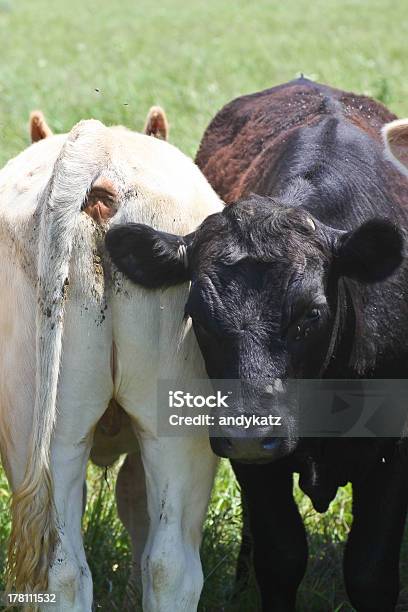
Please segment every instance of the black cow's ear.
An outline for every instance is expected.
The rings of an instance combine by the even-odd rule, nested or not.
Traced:
[[[187,256],[187,248],[193,237],[193,233],[185,237],[159,231],[142,224],[130,223],[113,227],[107,233],[105,241],[107,249],[113,261],[119,270],[135,283],[147,288],[157,288],[175,285],[189,280],[189,274]]]
[[[364,223],[355,230],[339,234],[335,242],[335,264],[340,274],[367,283],[378,282],[386,279],[399,267],[403,260],[405,248],[405,236],[402,230],[388,220],[373,219]]]

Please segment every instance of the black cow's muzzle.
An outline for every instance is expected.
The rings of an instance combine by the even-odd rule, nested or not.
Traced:
[[[212,437],[210,440],[212,450],[217,456],[241,462],[250,463],[264,463],[273,461],[283,454],[284,439],[279,437],[265,436],[266,437],[244,438],[240,437],[236,438],[232,437]]]
[[[274,461],[288,454],[296,446],[297,435],[296,420],[297,400],[283,389],[281,381],[277,379],[270,381],[238,381],[233,393],[229,393],[226,407],[217,407],[212,413],[214,424],[210,431],[210,441],[213,452],[220,457],[227,458],[240,462],[252,462],[261,463]]]

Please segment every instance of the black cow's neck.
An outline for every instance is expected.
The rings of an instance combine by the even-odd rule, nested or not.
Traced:
[[[384,210],[388,211],[388,216],[395,215],[398,207],[393,207],[381,145],[365,132],[353,125],[343,115],[337,113],[323,116],[319,123],[311,127],[303,127],[292,133],[285,142],[277,159],[255,187],[254,192],[272,197],[289,206],[302,207],[323,223],[339,229],[352,229],[365,220],[377,216],[384,216]]]
[[[329,305],[333,314],[333,317],[329,342],[327,347],[327,351],[319,373],[319,378],[343,378],[354,377],[356,374],[356,338],[358,334],[358,322],[357,315],[358,309],[355,304],[356,296],[354,295],[353,288],[349,281],[342,277],[337,277],[329,281],[328,294]]]

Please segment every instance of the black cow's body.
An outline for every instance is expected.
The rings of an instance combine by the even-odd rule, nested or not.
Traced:
[[[301,80],[233,101],[217,115],[205,133],[196,161],[227,203],[244,198],[205,220],[193,237],[170,236],[139,225],[113,229],[107,236],[107,246],[117,266],[136,282],[151,288],[192,279],[186,311],[191,317],[210,377],[256,382],[248,392],[246,405],[236,405],[236,411],[264,409],[277,387],[263,384],[262,380],[282,383],[289,378],[408,378],[408,270],[405,259],[401,265],[408,206],[408,183],[383,157],[379,130],[393,116],[376,102]],[[286,436],[277,442],[269,431],[236,441],[227,429],[224,436],[210,441],[218,454],[250,463],[232,462],[246,499],[253,541],[254,564],[265,612],[289,612],[295,609],[296,591],[305,571],[307,556],[305,531],[292,495],[293,472],[300,472],[300,485],[319,511],[326,510],[338,487],[353,482],[353,524],[346,548],[344,564],[346,587],[353,606],[360,612],[391,612],[395,608],[399,590],[399,552],[408,503],[408,466],[404,439],[301,438],[292,414],[281,415],[289,423]],[[182,245],[187,251],[189,266],[177,256]],[[252,462],[259,459],[270,461],[261,465]]]
[[[290,457],[264,465],[232,463],[248,503],[256,574],[261,591],[264,611],[285,612],[295,609],[296,590],[306,568],[307,547],[304,529],[292,496],[292,472],[299,471],[301,488],[308,494],[319,511],[325,511],[339,488],[350,480],[353,484],[353,525],[345,551],[344,568],[347,590],[354,607],[359,611],[393,611],[398,597],[398,559],[407,506],[408,467],[403,443],[393,439],[304,439]],[[293,85],[322,98],[322,112],[312,126],[302,125],[288,132],[270,152],[271,164],[263,159],[258,177],[252,169],[249,184],[242,186],[242,190],[270,196],[291,206],[300,206],[315,218],[332,227],[348,230],[373,217],[388,217],[403,227],[407,227],[408,185],[384,159],[378,126],[371,135],[368,121],[361,120],[364,129],[351,122],[346,107],[338,101],[340,93],[299,81]],[[408,373],[408,320],[407,269],[405,263],[396,274],[382,284],[363,285],[358,288],[358,321],[352,321],[323,375],[330,378],[368,377],[387,378],[406,378]],[[206,173],[206,164],[222,162],[214,159],[215,136],[211,124],[203,139],[197,162]],[[229,124],[244,122],[238,98],[221,112]],[[234,156],[233,138],[227,145],[219,138],[219,150],[228,172],[228,155]],[[245,98],[245,122],[256,121],[257,99],[257,93],[253,99],[253,117],[248,109],[251,100]],[[372,122],[390,120],[392,116],[381,117],[384,108],[372,102]],[[219,180],[212,165],[207,176],[214,185]],[[274,107],[274,89],[259,95],[268,96],[270,105]],[[217,116],[213,123],[221,132],[223,119]],[[243,157],[248,167],[254,161]],[[367,102],[364,98],[364,110],[367,114]]]

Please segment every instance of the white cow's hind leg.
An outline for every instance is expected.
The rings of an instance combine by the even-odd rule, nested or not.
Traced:
[[[142,566],[143,584],[143,612],[194,612],[197,607],[203,584],[203,577],[199,553],[203,524],[215,473],[216,459],[212,453],[207,438],[151,438],[144,436],[141,442],[143,460],[145,469],[150,526],[148,540],[143,556]]]
[[[116,486],[116,496],[118,513],[121,520],[128,532],[131,539],[132,551],[132,566],[128,584],[126,597],[123,605],[124,609],[134,610],[135,602],[140,600],[142,591],[141,574],[141,564],[142,554],[146,544],[149,522],[147,507],[145,476],[140,452],[128,454],[121,467],[118,476]]]
[[[112,394],[112,381],[110,361],[111,347],[109,328],[94,324],[95,312],[89,307],[85,315],[76,304],[70,303],[67,308],[66,327],[69,331],[64,340],[64,349],[59,386],[58,411],[51,447],[51,467],[54,489],[55,523],[59,540],[50,563],[48,585],[49,591],[59,592],[58,612],[91,612],[93,599],[92,578],[86,559],[83,544],[81,526],[84,503],[84,483],[86,476],[86,468],[95,427],[107,407]],[[108,321],[109,311],[105,311]]]
[[[86,473],[86,466],[89,454],[89,441],[80,441],[77,445],[71,444],[66,444],[61,440],[54,444],[52,456],[52,468],[54,480],[54,496],[56,512],[56,521],[59,540],[49,569],[49,591],[58,593],[58,612],[90,612],[92,605],[92,577],[85,556],[82,539],[81,524],[84,502],[83,498],[84,490],[83,484]]]
[[[93,427],[104,411],[108,401],[101,396],[100,404],[95,404],[92,400],[80,402],[80,397],[91,396],[79,383],[73,390],[74,397],[66,403],[62,401],[51,450],[51,465],[54,487],[55,520],[59,540],[51,560],[48,581],[48,591],[58,593],[58,606],[56,612],[91,612],[93,599],[92,577],[85,555],[81,527],[84,504],[86,470],[92,439]]]

